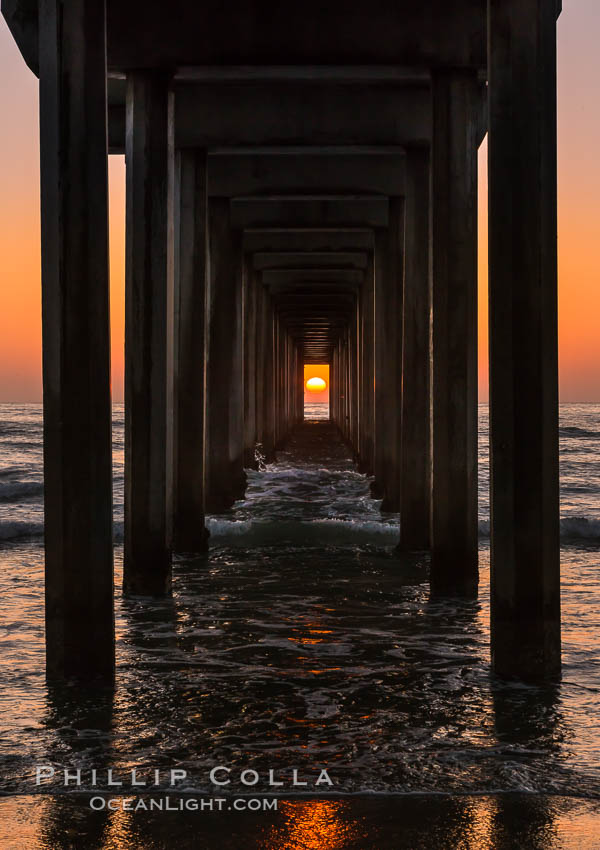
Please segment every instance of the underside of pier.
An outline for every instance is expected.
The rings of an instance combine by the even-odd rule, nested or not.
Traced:
[[[556,162],[556,0],[395,0],[275,3],[265,0],[144,2],[131,0],[2,0],[2,11],[27,63],[40,80],[46,539],[47,670],[50,677],[112,675],[114,660],[107,156],[125,152],[127,170],[124,591],[134,595],[169,593],[172,551],[201,552],[207,547],[204,513],[225,511],[242,496],[258,447],[268,461],[303,415],[304,364],[329,364],[331,415],[385,510],[400,513],[400,552],[431,552],[431,595],[476,596],[478,584],[477,450],[477,149],[489,133],[489,276],[492,509],[492,659],[497,674],[531,680],[556,677],[560,669],[557,353]]]

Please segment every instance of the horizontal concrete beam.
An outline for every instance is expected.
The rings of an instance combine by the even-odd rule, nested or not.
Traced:
[[[411,86],[427,84],[431,79],[431,74],[428,68],[391,65],[246,65],[242,66],[191,66],[177,68],[174,74],[174,80],[188,82],[286,82],[290,81],[320,83],[327,81],[342,85],[356,83],[392,83]]]
[[[272,83],[174,83],[174,122],[176,147],[214,148],[253,146],[403,146],[429,144],[431,137],[431,97],[429,85],[409,88],[387,84],[379,86],[361,83],[345,85],[342,89],[337,83],[325,82],[321,84],[286,82],[284,88]],[[123,151],[125,143],[125,80],[111,80],[109,102],[109,146],[112,153]]]
[[[375,5],[337,1],[307,0],[302,3],[271,4],[267,7],[259,0],[232,0],[226,4],[214,0],[192,3],[187,0],[173,0],[168,4],[143,0],[108,3],[108,57],[110,69],[136,68],[158,66],[177,68],[182,66],[325,65],[396,65],[419,68],[433,64],[485,66],[485,4],[471,0],[429,0],[419,3],[379,3]],[[33,0],[21,0],[29,6]]]
[[[312,322],[315,326],[323,326],[327,327],[332,323],[339,321],[346,322],[348,317],[353,314],[353,309],[346,306],[340,308],[339,305],[330,305],[323,309],[319,308],[315,309],[308,308],[299,310],[292,310],[285,306],[276,305],[276,309],[277,315],[285,316],[291,324],[300,323],[304,324],[308,321]]]
[[[274,299],[274,306],[278,313],[289,316],[292,321],[295,317],[303,321],[307,318],[326,323],[332,319],[340,317],[345,318],[353,313],[356,304],[350,300],[344,300],[315,303],[308,300],[299,303],[283,301],[276,297]]]
[[[244,250],[250,253],[261,252],[302,252],[313,251],[320,252],[339,251],[343,252],[364,251],[371,251],[374,247],[374,234],[372,230],[364,228],[279,228],[256,228],[246,229],[243,235],[243,242]]]
[[[403,148],[303,147],[292,146],[287,149],[261,149],[260,153],[246,149],[211,153],[208,159],[208,193],[212,196],[231,197],[243,195],[289,192],[299,193],[330,192],[373,193],[385,195],[405,196],[405,154]]]
[[[306,305],[325,306],[341,306],[350,308],[354,305],[356,300],[353,292],[348,292],[339,289],[337,293],[324,295],[318,294],[292,291],[277,295],[275,300],[278,305],[283,305],[295,310],[302,310]]]
[[[407,88],[402,86],[353,84],[343,87],[331,82],[315,84],[286,82],[284,88],[272,83],[244,83],[225,84],[175,84],[175,144],[180,147],[203,147],[257,145],[391,145],[427,144],[431,138],[431,98],[429,85]]]
[[[332,322],[328,324],[320,324],[308,319],[304,322],[296,321],[292,321],[284,317],[284,322],[287,328],[292,329],[301,330],[305,332],[309,331],[314,334],[326,335],[333,330],[338,330],[347,326],[347,322],[341,320]]]
[[[413,69],[433,64],[485,66],[485,4],[471,0],[425,0],[419,3],[379,3],[375,6],[338,0],[305,0],[301,3],[270,4],[267,8],[261,0],[231,0],[226,4],[214,0],[192,3],[187,0],[170,0],[169,4],[139,0],[108,3],[108,24],[109,68],[162,66],[166,67],[232,65],[318,66],[317,74],[331,72],[327,66],[363,63],[368,66],[400,65]]]
[[[245,229],[251,227],[284,226],[323,227],[335,225],[359,225],[370,228],[387,228],[389,203],[386,197],[370,195],[270,195],[256,198],[251,196],[234,198],[230,200],[230,221],[232,228]]]
[[[299,322],[304,325],[309,321],[316,327],[328,327],[333,323],[340,321],[345,322],[348,316],[351,315],[350,311],[345,311],[334,307],[321,310],[304,311],[299,314],[294,311],[278,309],[277,311],[278,315],[287,317],[292,325]]]
[[[175,69],[175,78],[190,81],[237,81],[244,78],[265,81],[299,80],[309,82],[324,78],[341,84],[358,81],[367,83],[384,82],[411,85],[427,79],[429,65],[485,65],[485,9],[469,0],[454,0],[451,8],[442,0],[402,8],[400,15],[394,3],[378,7],[376,15],[368,5],[348,7],[348,3],[324,4],[315,0],[302,4],[271,7],[267,16],[258,1],[238,0],[225,6],[215,0],[190,5],[189,0],[172,0],[169,4],[130,0],[126,3],[109,2],[107,20],[108,64],[110,76],[120,76],[125,69],[161,67]],[[37,73],[38,61],[38,0],[2,0],[2,11],[27,62]]]
[[[253,255],[253,267],[258,270],[285,268],[325,268],[325,267],[366,269],[368,258],[366,252],[258,252]]]
[[[275,283],[269,284],[268,289],[273,296],[277,296],[281,293],[288,293],[301,291],[305,293],[317,293],[320,291],[328,291],[332,288],[336,288],[342,293],[349,294],[355,293],[359,288],[360,284],[346,282],[344,281],[337,282],[331,281],[324,283],[314,282],[304,283],[301,281],[293,281],[285,283]]]
[[[320,283],[326,284],[339,283],[359,285],[365,276],[361,270],[353,269],[335,269],[327,268],[320,269],[282,270],[284,269],[268,270],[262,272],[263,283],[268,286],[286,284],[293,284],[297,287],[307,284]]]

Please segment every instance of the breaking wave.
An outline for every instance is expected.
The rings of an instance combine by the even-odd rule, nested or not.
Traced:
[[[285,520],[229,520],[221,518],[208,518],[207,525],[211,535],[211,542],[216,545],[241,546],[265,546],[282,544],[307,546],[330,545],[340,546],[357,544],[367,545],[392,546],[396,544],[398,536],[398,526],[375,521],[358,522],[353,520],[321,519],[303,521]]]
[[[330,546],[361,545],[392,546],[396,544],[399,532],[399,525],[391,523],[334,519],[323,519],[302,521],[286,520],[239,520],[208,517],[207,524],[213,546],[267,546],[284,544],[293,545],[326,545]],[[561,519],[561,539],[566,540],[600,541],[600,519],[583,517],[565,517]],[[42,521],[12,520],[0,522],[0,541],[43,536],[44,528]],[[115,521],[114,526],[114,541],[117,546],[123,542],[123,521]],[[483,540],[490,537],[490,520],[479,520],[479,535]]]
[[[43,495],[43,483],[37,482],[10,482],[8,483],[0,483],[0,502],[19,502],[26,499]]]
[[[573,516],[571,517],[563,517],[560,521],[560,529],[561,539],[566,540],[600,540],[600,519],[580,516]],[[479,520],[479,534],[481,538],[490,538],[490,520]]]
[[[43,522],[27,521],[13,520],[15,521],[5,521],[0,523],[0,541],[7,541],[22,538],[30,538],[43,536],[44,530]]]

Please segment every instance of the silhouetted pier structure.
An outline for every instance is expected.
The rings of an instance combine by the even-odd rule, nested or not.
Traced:
[[[203,511],[225,509],[242,495],[257,441],[269,457],[302,415],[303,363],[330,363],[332,415],[388,509],[401,511],[401,549],[431,550],[432,594],[477,594],[477,147],[489,130],[489,269],[492,492],[492,655],[498,674],[532,679],[556,676],[560,667],[557,354],[556,173],[556,0],[445,0],[306,3],[117,0],[2,0],[2,11],[29,66],[40,78],[46,552],[47,666],[50,676],[111,674],[114,665],[107,177],[107,154],[125,152],[127,167],[126,264],[125,591],[134,594],[168,593],[172,550],[200,551],[207,545]]]

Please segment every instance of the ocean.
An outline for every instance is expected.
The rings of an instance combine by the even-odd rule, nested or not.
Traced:
[[[87,768],[99,764],[122,770],[151,765],[164,771],[174,763],[189,771],[188,791],[209,791],[208,772],[216,763],[232,768],[230,790],[244,790],[238,779],[241,769],[256,769],[262,780],[270,769],[296,768],[309,776],[325,765],[338,793],[482,795],[510,791],[600,800],[600,737],[597,732],[600,685],[600,404],[566,404],[560,407],[563,676],[561,684],[542,688],[499,682],[489,671],[489,541],[488,408],[480,405],[480,593],[478,601],[430,601],[425,563],[400,561],[392,552],[398,535],[398,516],[382,514],[369,492],[369,479],[357,472],[342,443],[329,441],[321,410],[307,411],[324,434],[310,463],[293,441],[275,463],[250,473],[247,496],[225,515],[209,517],[210,551],[206,558],[175,558],[172,599],[124,599],[120,592],[123,516],[123,406],[113,406],[117,673],[116,691],[88,693],[68,686],[49,689],[44,678],[42,421],[40,405],[3,404],[0,413],[0,794],[15,795],[49,791],[33,782],[35,764]]]

